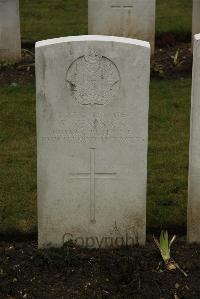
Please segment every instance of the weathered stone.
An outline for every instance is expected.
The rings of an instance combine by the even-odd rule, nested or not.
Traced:
[[[155,36],[155,14],[156,0],[88,0],[88,28],[89,34],[94,34],[119,36],[135,38],[146,41],[150,41],[152,53],[154,52]]]
[[[3,60],[16,62],[16,61],[20,60],[21,56],[21,49],[20,30],[19,7],[19,0],[0,0],[0,61],[5,61]]]
[[[194,36],[196,34],[200,33],[200,1],[198,0],[193,0],[193,8],[192,25],[192,35]]]
[[[187,221],[188,229],[188,242],[200,242],[200,115],[200,54],[200,34],[194,36],[194,55],[193,68],[192,91],[191,119],[190,140],[190,149],[189,172],[189,187],[188,210],[188,217]]]
[[[83,36],[54,39],[38,42],[36,46],[37,113],[38,179],[39,246],[43,247],[48,245],[59,246],[69,239],[75,240],[81,245],[89,247],[104,247],[111,246],[115,247],[121,243],[145,243],[146,215],[146,186],[147,164],[148,122],[149,86],[150,66],[150,43],[124,38],[97,36]]]

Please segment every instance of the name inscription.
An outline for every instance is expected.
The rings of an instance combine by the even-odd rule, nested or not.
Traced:
[[[97,140],[100,140],[104,142],[112,140],[118,142],[133,142],[137,139],[142,139],[142,136],[137,136],[132,125],[131,116],[129,116],[124,113],[115,113],[109,116],[108,118],[98,112],[98,115],[88,115],[84,117],[78,113],[72,113],[67,115],[63,118],[57,120],[54,124],[54,128],[50,129],[47,136],[42,135],[42,140],[45,142],[54,142],[58,141],[73,142],[89,142]]]

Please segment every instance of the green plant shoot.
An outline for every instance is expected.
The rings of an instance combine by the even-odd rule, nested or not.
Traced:
[[[184,272],[175,261],[171,258],[171,254],[170,249],[172,244],[176,238],[175,234],[169,243],[169,241],[168,232],[162,230],[160,235],[160,239],[159,241],[153,236],[155,242],[159,249],[164,262],[167,269],[169,270],[173,270],[178,269],[187,277],[187,273]]]

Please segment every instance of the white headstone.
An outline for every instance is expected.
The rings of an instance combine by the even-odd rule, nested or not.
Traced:
[[[19,6],[19,0],[0,0],[0,61],[8,60],[9,61],[15,61],[13,62],[20,60],[21,56],[21,50],[20,29]]]
[[[200,242],[200,34],[194,36],[193,71],[192,93],[191,116],[190,146],[189,172],[189,187],[188,210],[188,217],[187,221],[188,229],[188,242]]]
[[[192,35],[194,36],[196,34],[200,33],[200,1],[198,0],[193,0],[193,8],[192,25]]]
[[[39,246],[43,247],[48,245],[61,246],[65,240],[71,239],[83,246],[99,247],[116,246],[123,243],[139,242],[142,246],[145,242],[146,216],[146,186],[147,164],[148,122],[150,55],[150,47],[149,43],[131,39],[103,36],[82,36],[61,38],[38,42],[36,46],[37,113],[38,179]]]
[[[129,37],[138,39],[150,42],[151,46],[152,53],[154,52],[155,36],[155,14],[156,0],[88,0],[88,30],[89,34],[104,35]]]

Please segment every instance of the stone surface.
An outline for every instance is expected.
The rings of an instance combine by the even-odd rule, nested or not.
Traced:
[[[15,61],[13,62],[20,60],[21,56],[21,50],[20,29],[19,6],[19,0],[0,0],[0,61],[8,60],[9,61]]]
[[[200,242],[200,34],[194,36],[194,53],[193,70],[192,93],[191,116],[190,143],[190,147],[189,170],[189,187],[188,210],[188,217],[187,221],[188,229],[188,242]]]
[[[150,47],[149,43],[131,39],[103,36],[83,36],[56,39],[38,42],[36,46],[37,113],[38,181],[39,247],[49,245],[60,246],[66,241],[71,239],[80,245],[90,247],[99,247],[116,246],[123,242],[145,244],[146,214],[146,187],[147,165],[148,121],[150,58]]]
[[[192,26],[192,35],[194,36],[196,34],[200,33],[200,1],[198,0],[193,0],[193,9]]]
[[[146,41],[150,42],[151,46],[152,53],[154,52],[155,36],[155,14],[156,0],[88,0],[88,30],[89,34],[96,34],[119,36],[135,38]]]

